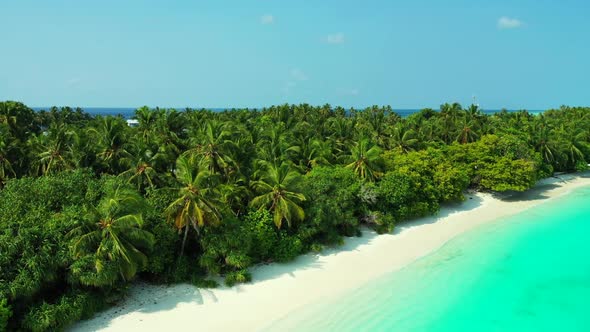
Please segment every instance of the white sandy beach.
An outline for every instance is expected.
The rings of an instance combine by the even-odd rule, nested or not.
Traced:
[[[178,285],[170,287],[141,284],[134,287],[125,301],[90,320],[79,323],[73,327],[71,331],[163,331],[167,330],[232,331],[257,331],[298,308],[330,296],[334,296],[358,287],[386,273],[399,269],[421,257],[434,251],[454,237],[478,226],[521,211],[563,195],[577,188],[590,185],[590,173],[582,175],[567,175],[544,180],[532,190],[501,199],[488,194],[470,194],[464,203],[443,208],[437,216],[417,220],[399,225],[393,234],[379,235],[366,230],[361,238],[348,238],[343,246],[317,254],[307,254],[288,264],[273,264],[257,267],[252,270],[253,282],[231,288],[199,289],[191,285]]]

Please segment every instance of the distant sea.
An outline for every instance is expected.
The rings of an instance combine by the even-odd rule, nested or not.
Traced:
[[[542,331],[590,331],[590,315],[588,311],[588,300],[590,296],[590,204],[590,187],[584,187],[564,196],[498,222],[485,225],[452,240],[440,249],[399,271],[386,275],[344,295],[307,306],[272,325],[268,331],[340,331],[385,331],[438,332],[473,331],[483,332]]]
[[[81,107],[84,111],[92,115],[114,115],[112,116],[121,115],[126,119],[133,118],[136,108],[108,108],[86,107],[88,108]],[[416,112],[420,111],[420,109],[394,109],[393,111],[403,117],[406,117]],[[221,112],[226,110],[230,110],[232,108],[208,108],[209,110],[217,112]],[[499,112],[501,110],[484,110],[483,113],[486,114],[491,114]],[[34,111],[46,110],[50,109],[50,107],[33,107]],[[533,114],[541,113],[541,110],[527,110]],[[176,108],[180,111],[184,110],[184,108]],[[514,112],[516,110],[507,110],[510,112]]]

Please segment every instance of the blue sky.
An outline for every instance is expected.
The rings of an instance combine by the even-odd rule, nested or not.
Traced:
[[[354,1],[338,0],[280,1],[276,0],[190,1],[130,1],[0,0],[0,99],[20,100],[31,106],[66,105],[78,106],[135,107],[143,105],[173,107],[255,107],[288,102],[350,106],[391,105],[394,109],[436,107],[447,100],[470,104],[474,95],[484,109],[510,108],[543,109],[563,105],[590,105],[590,4],[583,0],[538,0]]]

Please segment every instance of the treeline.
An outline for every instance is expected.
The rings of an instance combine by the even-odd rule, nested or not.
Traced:
[[[123,117],[92,116],[79,109],[55,108],[37,113],[21,103],[0,101],[0,330],[57,331],[119,300],[129,282],[137,278],[153,282],[190,282],[199,286],[216,286],[209,276],[222,275],[228,285],[250,281],[249,267],[260,263],[288,261],[303,253],[322,250],[323,246],[342,243],[344,237],[359,235],[362,224],[381,232],[390,232],[398,222],[436,213],[442,203],[462,200],[465,189],[504,191],[529,189],[539,179],[554,173],[587,170],[590,159],[590,108],[563,108],[533,115],[525,111],[485,115],[475,106],[464,109],[458,104],[443,104],[440,110],[425,109],[404,119],[387,107],[373,107],[361,110],[303,105],[283,105],[258,110],[235,110],[223,112],[141,108],[136,111],[137,127],[129,127]]]

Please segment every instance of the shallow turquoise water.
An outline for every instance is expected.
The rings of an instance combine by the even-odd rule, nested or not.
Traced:
[[[590,331],[590,188],[586,187],[501,221],[486,225],[454,239],[434,253],[417,261],[400,271],[385,276],[343,296],[324,300],[295,312],[273,324],[268,330],[275,331],[463,331]]]

